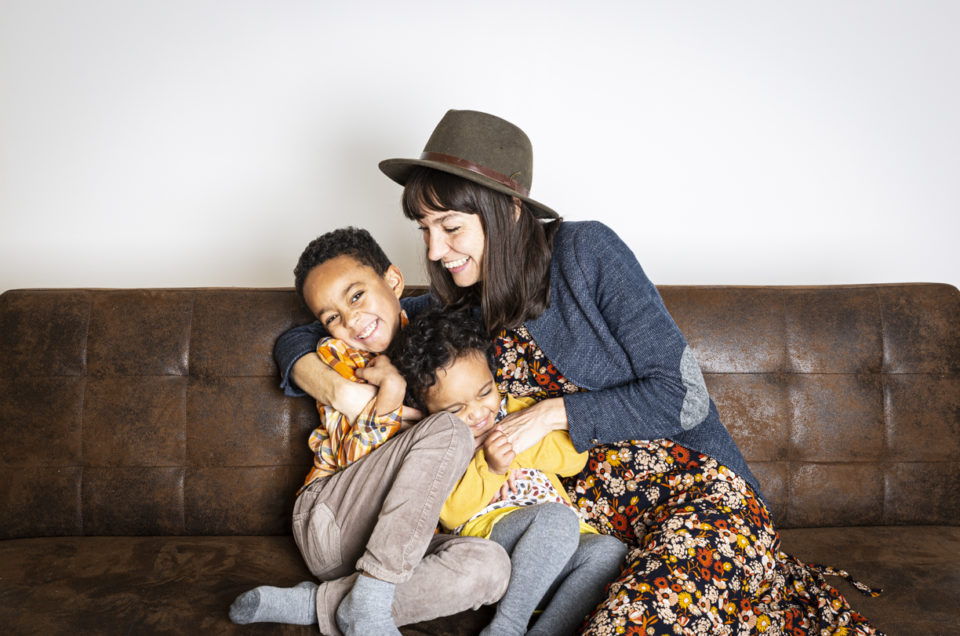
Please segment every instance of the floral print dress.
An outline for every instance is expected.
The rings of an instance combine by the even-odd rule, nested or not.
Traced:
[[[824,575],[841,575],[866,594],[879,594],[852,580],[845,571],[806,564],[780,551],[780,541],[766,507],[747,482],[709,456],[700,454],[666,439],[626,441],[593,447],[585,470],[564,482],[570,496],[590,525],[623,541],[629,549],[620,578],[609,585],[606,600],[587,618],[580,633],[593,635],[670,634],[706,635],[785,634],[879,634],[864,617],[852,610],[843,595],[826,581]],[[502,331],[496,339],[497,380],[501,393],[541,400],[581,390],[561,375],[536,344],[525,327]]]

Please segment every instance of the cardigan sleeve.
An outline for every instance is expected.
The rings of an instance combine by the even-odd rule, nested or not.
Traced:
[[[307,395],[292,379],[291,372],[294,365],[303,356],[316,353],[318,342],[329,335],[318,320],[312,323],[292,328],[285,332],[277,339],[274,349],[274,357],[281,376],[281,382],[280,387],[287,396],[296,397]]]
[[[576,449],[586,449],[596,444],[635,439],[655,439],[672,436],[695,427],[708,417],[710,404],[702,374],[682,334],[666,308],[656,288],[645,274],[633,253],[614,231],[599,222],[583,223],[572,239],[569,258],[564,258],[563,266],[577,269],[566,278],[574,281],[571,293],[576,295],[581,329],[590,329],[589,339],[603,344],[601,353],[575,365],[577,374],[588,381],[583,385],[592,390],[564,396],[570,434]]]

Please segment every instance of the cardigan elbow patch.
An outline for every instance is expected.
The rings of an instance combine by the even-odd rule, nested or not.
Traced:
[[[688,344],[682,354],[680,364],[681,379],[687,390],[682,404],[680,416],[680,422],[682,430],[689,430],[695,427],[705,420],[709,413],[710,400],[701,370]]]

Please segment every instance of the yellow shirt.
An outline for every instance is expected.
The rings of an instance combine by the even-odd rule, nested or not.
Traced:
[[[441,511],[440,522],[444,529],[468,536],[488,537],[498,519],[521,507],[505,501],[491,506],[491,500],[497,495],[507,479],[508,473],[498,474],[490,472],[482,449],[478,449],[462,477],[447,499]],[[511,464],[510,469],[527,469],[526,476],[534,480],[534,486],[528,490],[537,502],[562,501],[576,511],[558,477],[575,475],[581,471],[587,462],[588,453],[577,453],[566,431],[553,431],[532,447],[517,455]],[[536,402],[531,398],[517,398],[507,395],[507,412],[512,413]],[[581,532],[597,533],[597,531],[581,520]]]

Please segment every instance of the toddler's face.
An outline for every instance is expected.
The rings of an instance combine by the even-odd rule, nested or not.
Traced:
[[[399,301],[403,288],[403,279],[399,269],[392,264],[381,277],[374,269],[350,256],[343,255],[331,259],[317,266],[310,271],[304,283],[303,291],[306,304],[326,329],[331,336],[342,340],[351,347],[377,353],[384,352],[399,329],[401,307]]]
[[[429,413],[444,411],[454,414],[469,426],[478,444],[493,430],[500,405],[501,397],[487,362],[482,352],[472,351],[454,360],[451,364],[437,372],[437,381],[426,393],[424,400]]]

